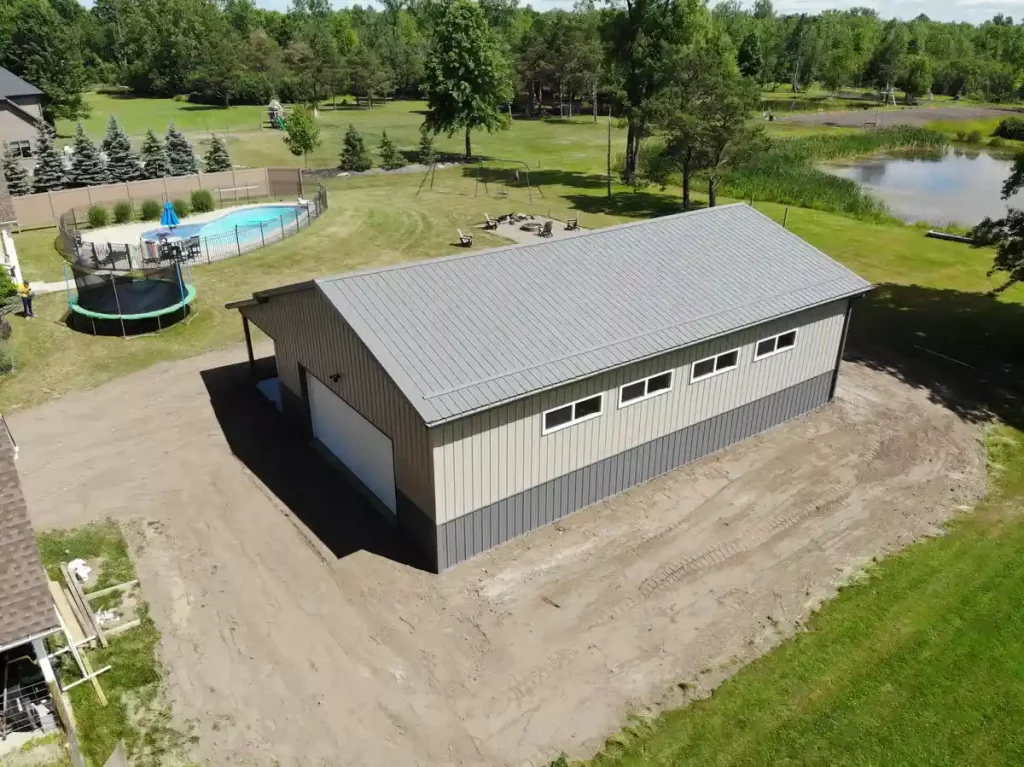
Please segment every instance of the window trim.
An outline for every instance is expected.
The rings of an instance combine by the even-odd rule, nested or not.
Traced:
[[[706,380],[717,375],[734,370],[739,366],[739,356],[738,354],[740,347],[736,347],[713,355],[696,360],[690,364],[690,384]],[[715,360],[716,369],[709,373],[699,376],[695,376],[695,369],[698,364],[709,361],[707,360]],[[736,352],[736,361],[733,365],[721,369],[717,369],[717,358]]]
[[[14,150],[15,156],[19,159],[31,159],[34,155],[31,140],[25,139],[8,141],[5,148]]]
[[[589,395],[578,399],[543,411],[542,416],[542,436],[554,433],[561,430],[584,422],[599,417],[604,414],[605,392]],[[546,416],[551,412],[565,408],[566,407],[572,408],[572,416],[569,421],[550,428],[546,427]],[[598,398],[600,403],[598,411],[584,416],[580,418],[575,418],[575,407],[578,403],[593,399]]]
[[[772,336],[768,336],[757,341],[754,345],[754,353],[753,360],[758,361],[786,352],[793,350],[796,346],[799,333],[797,327],[789,330],[781,332]],[[758,354],[758,348],[762,342],[775,340],[776,344],[776,348],[772,351],[764,354]],[[793,333],[794,337],[792,345],[782,348],[778,348],[778,339],[782,336],[790,333]]]
[[[670,392],[674,388],[675,376],[675,370],[671,368],[661,372],[639,379],[629,382],[620,386],[618,393],[618,408],[620,409]],[[643,382],[645,393],[641,396],[624,403],[622,399],[623,390],[628,387],[635,385]],[[669,384],[667,388],[651,393],[647,391],[649,384],[652,379],[658,378],[666,374],[669,374]]]

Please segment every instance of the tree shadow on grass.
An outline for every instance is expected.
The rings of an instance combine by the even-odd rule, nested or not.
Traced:
[[[626,192],[616,191],[610,199],[605,194],[595,195],[566,195],[565,199],[572,203],[574,208],[585,213],[614,215],[640,219],[657,217],[684,212],[679,197],[643,191],[637,192]],[[704,206],[701,204],[691,205],[690,211]]]
[[[246,362],[202,371],[201,375],[208,391],[214,412],[232,452],[312,534],[339,559],[363,549],[408,566],[429,570],[429,565],[406,538],[371,507],[369,503],[312,445],[309,439],[297,428],[289,424],[256,388]],[[256,379],[272,377],[277,373],[273,357],[257,360]]]
[[[891,373],[909,385],[927,390],[932,400],[949,408],[968,421],[979,422],[995,417],[1014,427],[1024,427],[1024,378],[1024,305],[999,300],[988,294],[918,286],[883,283],[854,305],[845,358],[862,362],[873,368]]]

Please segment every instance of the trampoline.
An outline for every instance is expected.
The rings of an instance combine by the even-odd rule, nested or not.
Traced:
[[[120,335],[125,337],[158,331],[183,320],[187,321],[194,312],[196,289],[190,282],[190,267],[178,264],[142,271],[121,271],[94,269],[77,264],[67,266],[73,274],[77,294],[71,292],[71,278],[67,278],[71,326],[79,330],[89,330],[95,335]]]

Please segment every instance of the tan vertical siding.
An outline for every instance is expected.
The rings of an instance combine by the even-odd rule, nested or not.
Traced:
[[[438,525],[596,462],[821,375],[834,368],[848,302],[840,301],[546,392],[489,411],[488,416],[474,415],[431,429]],[[542,435],[542,414],[546,410],[601,392],[605,395],[603,415],[547,435]],[[672,391],[619,409],[618,390],[621,385],[673,369]],[[697,360],[739,347],[738,368],[695,383],[690,384],[690,365]],[[754,362],[754,348],[759,339],[798,328],[796,348]]]
[[[434,479],[431,467],[431,451],[426,426],[408,401],[321,292],[315,288],[271,297],[265,303],[242,307],[241,312],[274,340],[278,371],[283,384],[297,397],[301,397],[300,364],[390,438],[393,442],[397,488],[430,517],[434,514]],[[337,384],[329,378],[334,373],[342,374]]]

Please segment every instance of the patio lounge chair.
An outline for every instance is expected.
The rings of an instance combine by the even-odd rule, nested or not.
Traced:
[[[190,260],[196,260],[200,259],[202,255],[201,242],[200,238],[197,236],[193,236],[187,241],[186,250],[186,257]]]
[[[470,247],[473,242],[473,236],[463,234],[459,228],[457,231],[459,239],[459,244],[464,247]]]
[[[551,237],[553,234],[553,222],[549,220],[545,222],[543,226],[538,233],[540,237]]]
[[[578,218],[572,218],[566,220],[566,227],[565,227],[567,231],[573,231],[579,229],[579,223]]]
[[[484,230],[496,230],[498,226],[498,220],[492,218],[485,212],[485,219]]]

